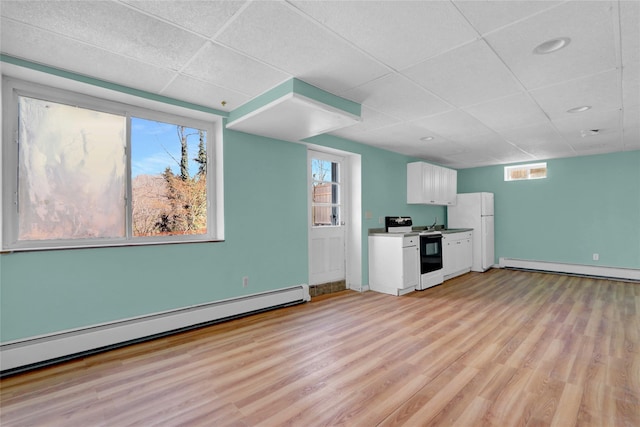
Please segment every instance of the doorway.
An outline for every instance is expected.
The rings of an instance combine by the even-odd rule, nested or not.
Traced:
[[[348,196],[347,169],[344,157],[331,153],[309,150],[308,155],[309,222],[310,261],[309,265],[311,294],[314,296],[346,289],[346,276],[345,239],[346,219],[348,215],[346,201]]]

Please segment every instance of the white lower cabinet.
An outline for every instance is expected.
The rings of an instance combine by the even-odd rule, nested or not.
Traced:
[[[369,251],[369,288],[374,291],[385,293],[398,296],[414,291],[419,282],[420,277],[419,266],[419,236],[405,236],[401,234],[397,235],[373,235],[368,237]]]
[[[470,271],[473,263],[472,250],[472,231],[466,232],[443,234],[442,245],[443,243],[443,275],[445,280],[461,275]]]

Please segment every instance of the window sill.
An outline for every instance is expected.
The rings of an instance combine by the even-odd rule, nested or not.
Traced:
[[[36,252],[60,250],[91,249],[106,248],[152,246],[164,245],[187,244],[210,243],[220,243],[226,241],[223,239],[217,239],[211,238],[209,239],[198,239],[190,240],[168,241],[140,242],[127,242],[107,244],[101,243],[82,245],[65,245],[55,246],[31,247],[17,247],[0,250],[0,255],[4,255],[21,252]]]

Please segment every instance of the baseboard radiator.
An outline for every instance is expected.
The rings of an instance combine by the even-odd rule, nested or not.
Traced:
[[[310,301],[309,287],[305,284],[297,286],[204,304],[128,319],[41,336],[28,338],[0,344],[0,375],[5,376],[47,365],[143,341],[240,317],[247,315]]]
[[[510,258],[500,258],[499,266],[502,268],[507,268],[567,274],[631,281],[640,281],[640,269],[623,268],[589,265],[570,264],[516,259]]]

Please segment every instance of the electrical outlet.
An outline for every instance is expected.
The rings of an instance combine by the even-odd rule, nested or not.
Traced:
[[[380,216],[379,219],[379,224],[384,224],[384,217]]]
[[[243,288],[249,287],[248,286],[249,279],[248,276],[244,276],[242,279],[242,284]]]
[[[599,254],[597,253],[593,253],[593,261],[598,261],[599,259]]]

